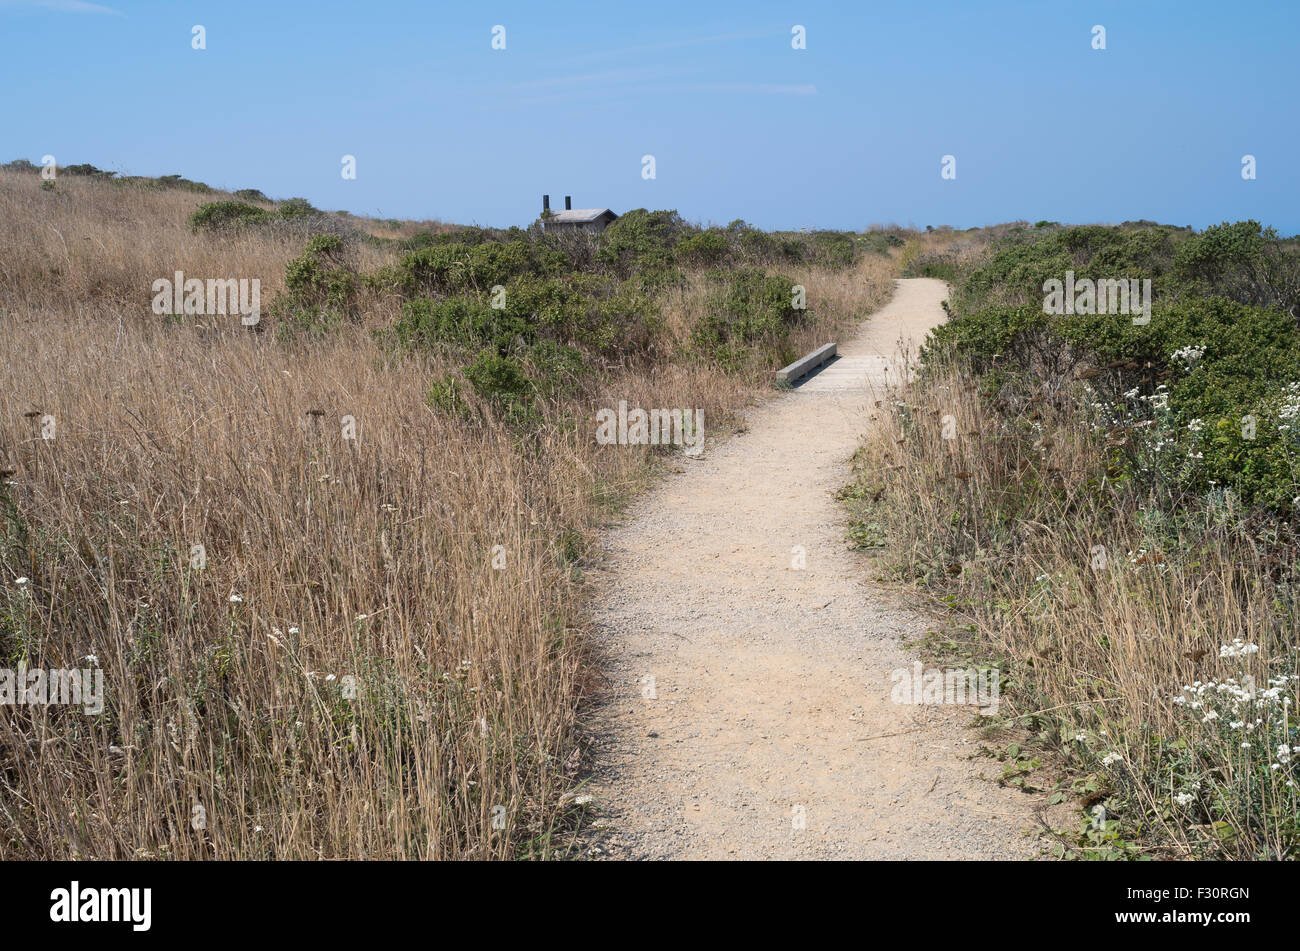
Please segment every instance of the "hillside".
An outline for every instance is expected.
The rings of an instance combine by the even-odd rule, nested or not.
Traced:
[[[535,233],[368,221],[170,180],[122,180],[64,169],[53,183],[20,166],[0,173],[0,456],[6,473],[0,500],[0,653],[11,667],[100,671],[102,711],[20,704],[0,709],[0,858],[494,858],[562,856],[583,810],[573,802],[583,760],[575,725],[591,680],[584,575],[593,534],[680,446],[602,445],[594,438],[596,412],[618,404],[701,410],[707,445],[726,434],[735,411],[763,394],[771,370],[863,316],[888,294],[893,266],[887,236],[696,228],[669,211],[627,213],[601,237],[564,242]],[[212,288],[234,294],[258,281],[260,307],[209,313]],[[794,284],[805,288],[807,309],[792,306]]]

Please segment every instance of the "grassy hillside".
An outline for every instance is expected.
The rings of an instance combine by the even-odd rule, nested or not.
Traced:
[[[922,377],[882,410],[859,458],[859,479],[847,492],[857,512],[855,538],[880,550],[883,573],[918,587],[950,612],[951,628],[929,645],[936,653],[997,663],[1010,679],[1009,722],[1026,736],[1002,750],[1010,782],[1043,784],[1036,767],[1049,755],[1065,776],[1054,795],[1080,803],[1085,817],[1061,839],[1065,855],[1099,858],[1163,855],[1250,858],[1293,858],[1300,847],[1300,739],[1295,711],[1300,698],[1300,575],[1296,534],[1300,492],[1300,329],[1300,256],[1294,243],[1246,221],[1197,233],[1140,222],[1116,227],[1064,228],[1045,222],[1006,229],[999,235],[917,237],[902,254],[910,273],[943,273],[955,282],[950,320],[929,340]],[[1070,270],[1079,278],[1152,280],[1150,323],[1128,314],[1044,314],[1044,283]]]
[[[595,529],[677,448],[597,445],[594,414],[625,399],[631,407],[702,408],[708,439],[723,437],[736,409],[761,396],[773,368],[839,333],[887,297],[894,267],[885,235],[767,234],[742,225],[700,230],[670,212],[633,211],[596,240],[367,220],[175,179],[123,179],[66,168],[52,184],[19,163],[0,176],[0,667],[102,669],[105,706],[96,716],[68,706],[0,705],[0,858],[501,858],[562,856],[582,808],[573,801],[582,774],[581,703],[591,690],[582,575]],[[254,327],[231,315],[154,313],[155,281],[185,278],[261,280],[262,318]],[[790,306],[793,285],[806,287],[807,310]]]

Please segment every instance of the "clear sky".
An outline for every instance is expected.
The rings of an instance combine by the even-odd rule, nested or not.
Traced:
[[[1300,2],[1209,3],[1198,0],[1058,0],[786,2],[424,2],[73,0],[0,0],[0,160],[54,155],[59,164],[87,163],[129,174],[180,174],[218,186],[259,188],[274,197],[304,196],[320,207],[369,214],[504,226],[532,221],[546,192],[556,208],[571,193],[575,207],[674,208],[690,221],[723,223],[739,217],[763,227],[863,228],[872,223],[971,226],[1015,219],[1105,222],[1144,218],[1194,227],[1252,216],[1290,235],[1300,230],[1300,125],[1296,103]],[[1255,155],[1257,179],[1242,180],[1242,156]],[[356,156],[357,179],[341,178],[343,155]],[[940,178],[942,156],[955,156],[956,179]],[[191,48],[195,24],[206,29],[206,50]],[[642,156],[654,155],[656,178],[642,178]],[[1106,50],[1093,50],[1093,26],[1106,29]],[[806,29],[806,49],[791,48],[795,25]],[[491,48],[496,25],[505,27],[505,50]]]

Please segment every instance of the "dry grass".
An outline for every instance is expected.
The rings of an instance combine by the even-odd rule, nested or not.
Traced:
[[[843,271],[816,269],[796,271],[788,266],[778,269],[804,285],[809,312],[817,318],[791,332],[783,349],[794,359],[830,341],[843,339],[855,333],[860,322],[889,298],[898,269],[896,260],[868,253],[852,269]],[[709,283],[701,272],[689,274],[685,288],[672,287],[665,293],[662,312],[666,341],[686,340],[695,324],[706,314]],[[767,385],[771,368],[763,365],[751,365],[739,369],[740,377],[746,385],[759,390]]]
[[[1003,701],[1074,774],[1085,807],[1104,802],[1112,825],[1087,824],[1080,844],[1092,855],[1134,854],[1153,847],[1176,854],[1279,858],[1294,854],[1299,801],[1286,759],[1275,769],[1277,745],[1296,740],[1281,704],[1298,706],[1296,549],[1269,527],[1250,519],[1229,500],[1171,505],[1114,477],[1103,442],[1068,389],[1048,383],[1020,412],[994,411],[963,374],[950,369],[902,391],[893,407],[885,404],[860,456],[863,524],[888,550],[882,561],[900,577],[919,583],[975,627],[965,649],[1002,662],[1015,690]],[[1244,682],[1249,675],[1263,692],[1275,678],[1284,678],[1277,700],[1231,704],[1232,690],[1221,693],[1219,720],[1203,721],[1213,702],[1197,710],[1174,702],[1184,684]],[[1258,655],[1219,658],[1220,647],[1239,639],[1259,647]],[[1235,716],[1265,721],[1259,729],[1230,727]]]
[[[103,668],[108,703],[101,717],[64,707],[0,706],[0,858],[496,858],[562,855],[578,813],[571,801],[582,775],[577,720],[593,674],[586,665],[581,564],[590,541],[613,506],[646,482],[654,457],[648,448],[596,446],[592,426],[547,425],[527,440],[498,424],[470,425],[432,410],[425,400],[438,358],[391,358],[364,330],[392,322],[393,312],[372,299],[360,323],[318,343],[288,345],[232,324],[215,330],[162,322],[148,311],[153,280],[173,274],[261,278],[265,303],[283,286],[284,264],[301,251],[301,236],[250,231],[224,240],[191,233],[184,221],[208,197],[61,177],[53,193],[33,177],[0,172],[0,467],[6,470],[0,527],[0,648],[8,665]],[[547,416],[591,421],[596,409],[626,398],[632,405],[702,407],[711,434],[768,382],[757,369],[729,375],[672,363],[665,358],[641,369],[613,367]],[[793,345],[818,343],[887,296],[891,264],[879,258],[854,277],[808,276],[816,322]],[[698,301],[689,294],[666,304],[667,324],[683,333]],[[394,259],[390,249],[362,244],[359,265],[369,271]],[[344,439],[344,416],[355,418],[357,439]],[[56,423],[54,439],[41,438],[46,416]],[[505,568],[493,569],[494,545],[505,555]],[[206,565],[194,567],[195,545],[203,545]]]

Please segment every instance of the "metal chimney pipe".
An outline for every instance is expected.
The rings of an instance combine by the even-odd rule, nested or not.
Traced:
[[[571,210],[571,196],[565,196],[565,210]]]
[[[549,195],[544,194],[542,197],[543,212],[549,211]]]

